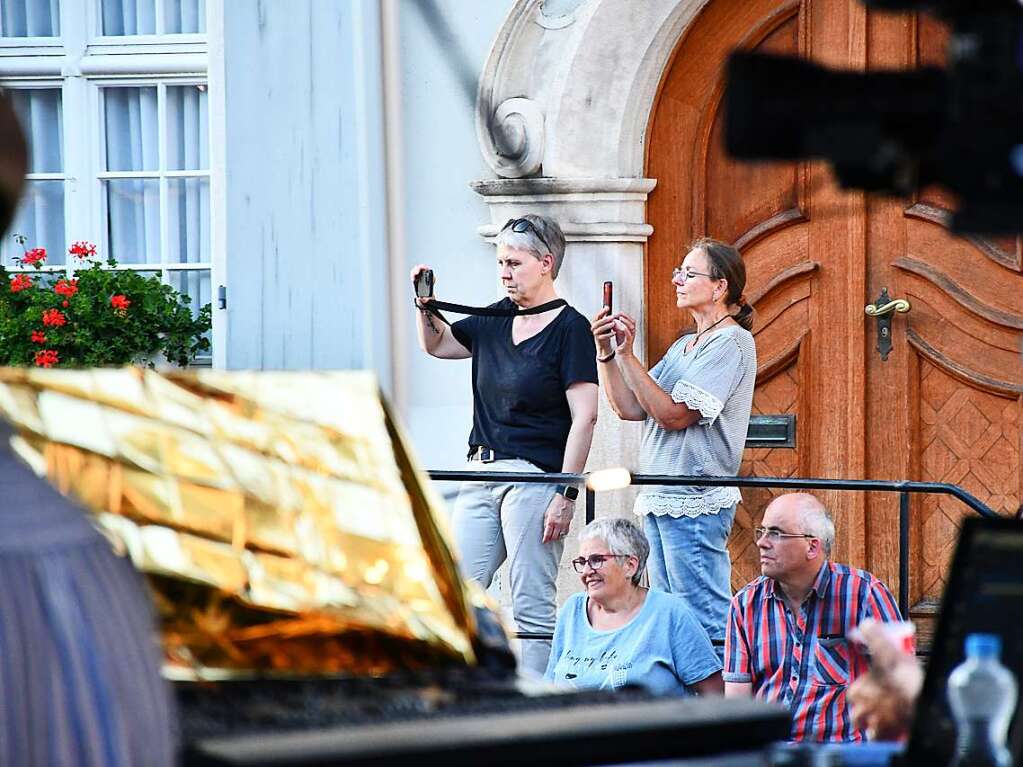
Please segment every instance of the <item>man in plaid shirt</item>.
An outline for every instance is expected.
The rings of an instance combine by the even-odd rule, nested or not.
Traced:
[[[755,528],[756,543],[760,551],[762,576],[739,591],[732,599],[726,634],[724,679],[727,696],[755,696],[787,705],[793,713],[792,739],[796,741],[837,742],[863,742],[866,732],[854,726],[845,694],[853,679],[868,670],[863,656],[850,650],[848,631],[869,616],[879,621],[901,621],[897,604],[890,591],[872,574],[828,561],[834,537],[834,525],[822,504],[811,494],[796,493],[779,496],[767,507],[760,527]]]

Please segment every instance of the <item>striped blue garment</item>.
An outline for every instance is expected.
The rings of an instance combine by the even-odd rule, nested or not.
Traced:
[[[869,616],[884,622],[902,620],[895,600],[885,585],[870,573],[825,561],[797,617],[792,614],[772,578],[761,576],[738,592],[732,599],[726,634],[724,681],[752,684],[754,696],[787,705],[793,713],[792,739],[796,741],[837,742],[861,742],[867,739],[864,731],[853,727],[845,693],[850,683],[867,669],[865,657],[851,649],[846,632]]]
[[[125,767],[139,765],[158,767],[175,763],[175,718],[169,688],[159,675],[159,653],[150,604],[140,576],[128,561],[115,556],[108,543],[89,524],[86,515],[37,478],[0,445],[0,485],[5,490],[0,512],[0,764],[21,767]]]

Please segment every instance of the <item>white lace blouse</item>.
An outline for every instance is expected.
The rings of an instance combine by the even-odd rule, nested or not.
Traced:
[[[701,413],[699,421],[685,429],[673,431],[663,429],[650,416],[646,420],[640,449],[639,472],[645,474],[674,474],[704,476],[735,476],[739,469],[750,417],[757,366],[754,340],[749,332],[737,326],[731,326],[700,340],[690,352],[683,351],[692,335],[685,335],[675,342],[649,374],[673,400]],[[737,487],[645,486],[637,498],[634,510],[637,515],[649,514],[692,517],[717,512],[740,502],[741,496]]]

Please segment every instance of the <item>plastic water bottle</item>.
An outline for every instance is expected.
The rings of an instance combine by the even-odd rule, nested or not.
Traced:
[[[951,672],[948,683],[949,702],[957,723],[958,737],[956,756],[952,763],[953,767],[1011,767],[1012,761],[1006,745],[1006,736],[1017,698],[1017,684],[1012,672],[1000,663],[1001,641],[997,634],[968,634],[965,643],[966,659]]]

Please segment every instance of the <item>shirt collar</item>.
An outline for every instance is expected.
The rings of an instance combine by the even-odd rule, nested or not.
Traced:
[[[815,592],[819,599],[823,599],[827,594],[831,584],[833,571],[832,566],[829,560],[825,560],[821,566],[810,590]],[[774,598],[776,582],[774,578],[765,577],[765,593],[768,598]]]
[[[825,560],[821,566],[811,590],[816,591],[817,597],[823,599],[827,594],[831,584],[833,571],[830,561]]]

